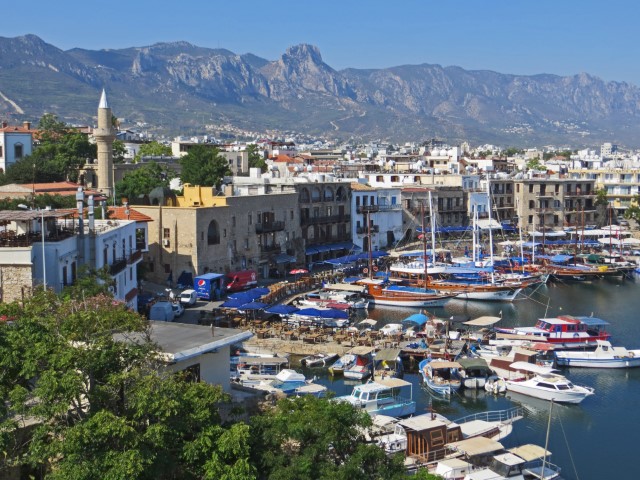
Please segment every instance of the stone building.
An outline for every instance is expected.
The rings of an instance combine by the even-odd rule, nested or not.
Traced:
[[[526,231],[538,230],[542,228],[553,229],[560,229],[564,227],[596,224],[595,191],[595,185],[593,180],[582,180],[562,178],[532,177],[532,178],[514,180],[516,208],[521,227]]]
[[[155,220],[149,226],[150,249],[146,259],[150,269],[149,279],[161,283],[176,280],[183,271],[195,275],[211,272],[225,273],[236,270],[248,269],[257,270],[260,277],[268,277],[270,269],[299,261],[295,254],[302,251],[299,214],[296,193],[267,193],[242,196],[224,196],[216,194],[215,188],[188,185],[184,185],[184,195],[175,197],[170,191],[153,192],[150,198],[151,205],[139,205],[134,208]]]

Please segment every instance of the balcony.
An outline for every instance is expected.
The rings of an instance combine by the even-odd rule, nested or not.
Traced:
[[[380,204],[376,206],[379,208],[379,211],[395,211],[402,210],[402,205],[400,204]]]
[[[322,216],[312,217],[303,217],[301,220],[301,226],[315,225],[322,224],[329,224],[345,222],[350,222],[351,218],[350,214],[343,214],[341,215]]]
[[[260,223],[255,225],[256,234],[275,232],[284,230],[285,226],[284,221],[276,221],[269,223]]]
[[[109,273],[113,276],[118,274],[124,270],[127,266],[127,258],[121,258],[116,260],[110,265],[109,266]]]
[[[379,205],[359,205],[361,206],[357,206],[357,213],[360,214],[375,213],[379,211]]]
[[[356,233],[359,234],[368,234],[368,230],[367,227],[357,227],[356,229]],[[379,231],[379,226],[377,225],[372,225],[370,228],[371,233],[378,233]]]
[[[260,252],[263,253],[280,252],[282,247],[278,244],[272,244],[270,245],[260,245]]]
[[[128,261],[129,264],[133,264],[137,262],[142,259],[142,251],[139,249],[130,254]]]

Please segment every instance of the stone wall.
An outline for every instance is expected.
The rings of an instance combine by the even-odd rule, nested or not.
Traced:
[[[31,265],[0,265],[0,298],[2,302],[9,303],[30,296],[33,288],[33,274]]]

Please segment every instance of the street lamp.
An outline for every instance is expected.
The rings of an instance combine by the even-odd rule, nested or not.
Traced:
[[[45,232],[44,213],[44,209],[41,209],[41,234],[42,256],[43,278],[43,286],[46,291],[47,286],[46,273],[46,268],[45,245]],[[26,205],[22,204],[17,204],[18,208],[25,210],[33,210]]]

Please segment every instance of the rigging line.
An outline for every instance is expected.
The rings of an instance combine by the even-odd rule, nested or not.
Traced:
[[[579,476],[577,470],[569,445],[565,430],[563,425],[561,415],[557,415],[563,435],[567,449],[570,460],[573,468],[576,480],[579,480]]]

